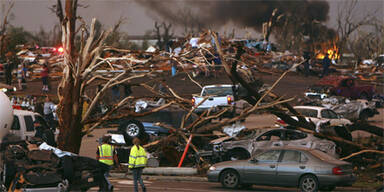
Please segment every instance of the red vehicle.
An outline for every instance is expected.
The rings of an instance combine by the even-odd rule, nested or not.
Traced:
[[[332,95],[341,96],[353,99],[364,99],[371,100],[374,94],[375,94],[375,90],[373,86],[368,86],[370,85],[364,86],[358,86],[354,78],[349,77],[344,79],[340,80],[337,86],[330,89],[331,96]]]

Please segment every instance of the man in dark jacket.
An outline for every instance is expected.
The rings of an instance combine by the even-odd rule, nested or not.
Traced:
[[[329,68],[331,64],[331,60],[329,59],[329,55],[330,54],[326,53],[324,58],[322,62],[323,70],[321,77],[327,76],[329,72]]]
[[[49,145],[55,147],[58,145],[56,144],[53,131],[49,128],[41,125],[40,121],[36,120],[34,122],[34,126],[36,131],[34,136],[40,138]]]
[[[306,77],[308,76],[310,71],[309,72],[310,60],[309,62],[310,58],[310,52],[308,51],[304,51],[303,53],[303,57],[305,61],[304,62],[304,73]]]

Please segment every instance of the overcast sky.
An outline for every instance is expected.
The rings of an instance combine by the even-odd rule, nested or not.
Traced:
[[[155,12],[138,4],[133,0],[79,0],[80,3],[88,5],[90,6],[87,8],[78,8],[78,15],[83,17],[89,22],[94,17],[101,21],[102,25],[111,26],[117,22],[121,18],[125,18],[125,22],[120,29],[127,32],[131,35],[141,35],[145,33],[145,31],[153,29],[153,24],[155,20],[162,21],[162,19],[154,13]],[[17,26],[22,26],[29,31],[38,31],[40,27],[50,30],[58,21],[57,16],[48,9],[51,6],[56,3],[56,0],[14,0],[15,4],[12,12],[15,17],[11,20],[11,24]],[[384,0],[359,0],[358,9],[356,13],[357,17],[362,15],[365,12],[372,12],[377,11],[376,16],[383,20]],[[338,6],[343,0],[328,0],[330,6],[329,19],[327,24],[330,28],[336,26],[335,22]],[[9,2],[9,0],[0,0],[3,4]],[[236,30],[238,31],[245,30],[240,28]],[[4,11],[2,11],[0,15],[2,15]]]

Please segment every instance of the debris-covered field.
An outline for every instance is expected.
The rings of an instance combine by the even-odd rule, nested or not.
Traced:
[[[84,137],[80,153],[94,158],[99,133],[110,135],[120,154],[120,163],[127,163],[127,153],[134,137],[138,137],[144,142],[144,146],[151,155],[153,166],[187,166],[198,167],[202,174],[214,163],[225,161],[248,159],[266,148],[286,146],[303,147],[322,151],[335,158],[351,162],[356,171],[368,170],[380,174],[383,150],[383,127],[371,122],[372,118],[379,116],[383,106],[383,65],[375,65],[353,69],[347,65],[332,64],[331,75],[320,78],[322,68],[315,54],[313,57],[309,73],[303,69],[304,58],[298,53],[274,50],[262,50],[247,46],[242,42],[218,37],[216,33],[205,31],[193,44],[189,38],[174,40],[171,52],[163,51],[152,48],[145,51],[136,51],[105,47],[103,54],[99,52],[84,53],[81,67],[77,66],[77,71],[80,84],[79,94],[74,94],[80,103],[68,99],[72,90],[64,86],[72,79],[65,73],[60,73],[67,68],[61,55],[52,55],[43,60],[51,69],[51,90],[55,90],[55,79],[64,78],[58,88],[59,104],[59,113],[65,105],[82,104],[81,115],[75,110],[78,119],[67,123],[72,124],[68,129],[81,127],[79,135]],[[27,92],[18,91],[9,93],[16,96],[14,106],[25,107],[19,102],[26,101],[26,95],[36,93],[38,75],[41,65],[38,58],[36,63],[29,63]],[[30,56],[39,57],[40,53],[32,53],[24,50],[18,54],[20,59],[26,59]],[[59,117],[60,137],[69,133],[62,126],[69,126]],[[353,131],[362,131],[370,133],[367,138],[353,137]],[[69,146],[69,142],[59,139],[59,146]],[[92,57],[88,54],[99,54]],[[93,42],[93,36],[88,41]]]

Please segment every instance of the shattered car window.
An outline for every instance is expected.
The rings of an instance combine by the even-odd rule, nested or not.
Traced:
[[[317,110],[311,109],[304,109],[296,108],[294,109],[302,115],[306,117],[317,117],[317,112],[318,114]]]
[[[202,96],[213,95],[218,96],[222,96],[233,95],[232,87],[208,87],[210,88],[205,88],[204,92],[203,92]]]
[[[270,161],[277,162],[277,161],[279,158],[280,154],[280,150],[270,150],[272,151],[268,151],[259,155],[255,157],[256,160],[261,161]]]
[[[281,131],[277,130],[273,130],[275,131],[270,131],[265,133],[257,138],[257,141],[275,141],[282,140],[281,137]]]
[[[322,110],[321,112],[321,116],[324,118],[333,119],[337,119],[338,117],[338,115],[334,112],[330,110]]]
[[[297,140],[306,138],[308,136],[304,133],[299,132],[288,130],[287,129],[286,134],[285,140]]]
[[[283,162],[300,162],[300,152],[296,151],[288,150],[286,151],[285,151],[282,161]]]

